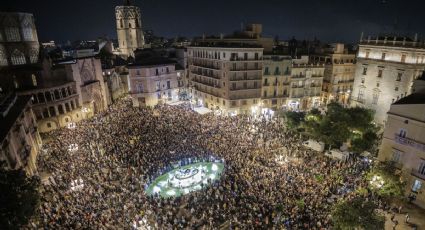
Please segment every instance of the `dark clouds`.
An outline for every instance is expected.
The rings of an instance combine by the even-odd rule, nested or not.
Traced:
[[[416,32],[425,35],[425,12],[425,1],[414,0],[270,0],[136,0],[136,4],[141,7],[143,26],[147,29],[153,29],[156,34],[167,37],[174,37],[178,35],[189,36],[204,34],[228,33],[240,28],[241,23],[257,22],[263,24],[265,34],[271,36],[277,35],[282,39],[289,38],[293,36],[310,39],[315,37],[328,41],[337,41],[354,42],[358,40],[361,32],[370,33],[383,33],[412,34]],[[2,0],[0,4],[0,10],[30,12],[35,15],[40,41],[53,40],[61,41],[83,39],[93,39],[99,36],[107,35],[112,38],[116,38],[114,7],[123,1],[117,0]]]

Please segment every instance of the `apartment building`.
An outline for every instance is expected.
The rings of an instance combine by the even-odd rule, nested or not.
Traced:
[[[415,197],[414,203],[425,208],[425,134],[425,94],[422,90],[421,92],[414,93],[400,99],[390,106],[390,110],[387,112],[388,116],[378,157],[379,161],[393,161],[398,169],[400,169],[403,180],[407,182],[406,196],[410,195]]]
[[[290,56],[278,55],[263,55],[263,65],[262,92],[262,105],[265,110],[269,108],[273,110],[281,109],[287,105],[287,101],[291,90],[290,85],[291,80],[291,76],[292,60]]]
[[[263,61],[263,47],[254,44],[215,42],[194,42],[196,43],[188,48],[189,82],[193,101],[198,105],[230,115],[243,114],[260,113],[261,100]]]

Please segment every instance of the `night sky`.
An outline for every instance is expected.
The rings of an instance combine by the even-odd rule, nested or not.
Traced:
[[[411,34],[418,33],[425,38],[425,0],[254,0],[136,0],[136,4],[141,8],[143,29],[152,29],[156,35],[167,37],[173,37],[180,35],[188,37],[209,34],[229,33],[240,28],[242,23],[258,22],[263,24],[264,35],[269,36],[278,35],[280,39],[287,39],[293,36],[300,39],[311,39],[315,37],[328,42],[357,42],[361,32],[377,34],[382,33]],[[105,35],[111,38],[116,38],[114,6],[122,4],[123,0],[2,0],[0,4],[0,11],[11,11],[30,12],[34,14],[40,41],[54,40],[61,42],[69,40],[92,39]]]

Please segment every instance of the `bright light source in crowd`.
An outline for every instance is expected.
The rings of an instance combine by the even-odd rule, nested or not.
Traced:
[[[209,176],[211,180],[214,180],[215,178],[215,174],[210,174],[210,176]]]
[[[384,185],[384,182],[381,176],[375,175],[372,178],[372,180],[370,182],[371,185],[379,189],[380,188]]]
[[[155,193],[159,193],[161,190],[161,188],[157,186],[156,185],[153,189],[154,194]]]
[[[165,193],[170,196],[173,196],[177,193],[173,190],[170,190]]]
[[[89,112],[89,109],[85,107],[83,107],[81,111],[85,113]]]
[[[74,152],[78,150],[78,144],[70,144],[68,148],[69,153],[70,152]]]
[[[76,124],[73,122],[69,123],[67,125],[68,130],[69,129],[75,129],[76,128]]]
[[[218,170],[218,166],[216,164],[212,164],[211,170],[212,168],[213,171],[217,171]]]

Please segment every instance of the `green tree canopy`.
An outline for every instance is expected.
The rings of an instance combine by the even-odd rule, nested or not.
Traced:
[[[342,201],[336,204],[332,212],[332,219],[335,230],[336,229],[384,229],[385,221],[385,217],[379,214],[374,210],[378,207],[371,201],[367,201],[361,197],[357,197],[351,200]]]
[[[33,215],[39,203],[39,195],[38,191],[39,181],[38,177],[28,177],[23,170],[8,170],[0,169],[0,226],[4,229],[20,229],[21,226],[25,226]]]
[[[395,166],[394,162],[388,161],[384,162],[381,162],[373,168],[371,172],[368,173],[367,178],[370,181],[378,177],[383,183],[383,185],[378,187],[372,183],[369,184],[371,189],[374,189],[378,194],[384,198],[388,199],[395,198],[399,198],[403,197],[405,189],[405,183],[401,179],[400,175],[397,175],[396,172],[397,168]]]

